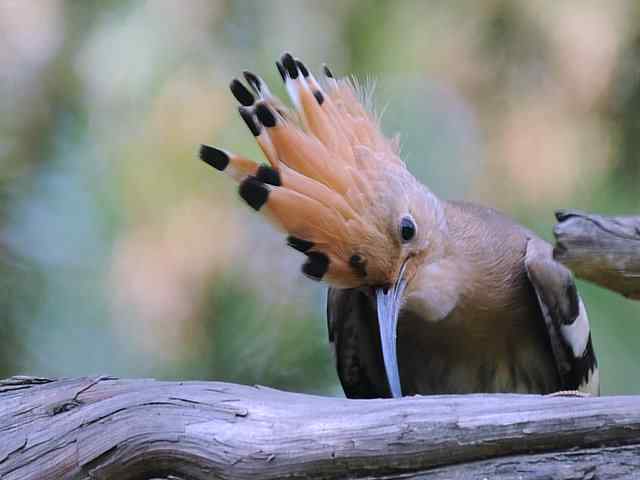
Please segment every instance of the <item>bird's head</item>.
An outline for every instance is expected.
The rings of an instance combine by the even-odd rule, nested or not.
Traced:
[[[339,288],[364,288],[371,291],[376,300],[383,355],[390,387],[394,396],[401,396],[396,353],[397,318],[407,290],[421,265],[441,253],[439,237],[445,227],[443,210],[436,197],[410,174],[399,155],[398,140],[388,140],[381,132],[378,119],[372,111],[368,95],[348,79],[336,79],[325,66],[323,82],[319,82],[302,63],[286,53],[277,65],[295,109],[292,113],[272,94],[262,79],[250,72],[243,74],[251,90],[236,79],[231,82],[232,93],[240,103],[240,113],[268,160],[269,165],[259,165],[246,158],[214,147],[201,146],[200,156],[207,163],[228,174],[238,182],[241,197],[287,235],[287,244],[307,256],[301,270],[309,277]]]

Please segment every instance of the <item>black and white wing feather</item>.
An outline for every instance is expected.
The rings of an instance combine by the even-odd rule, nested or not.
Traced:
[[[330,288],[328,292],[327,305],[327,313],[329,340],[333,349],[338,375],[347,398],[383,398],[391,396],[383,364],[377,318],[375,307],[370,297],[361,289],[340,289]]]
[[[529,238],[527,245],[525,265],[528,277],[534,288],[545,321],[563,390],[575,390],[595,395],[599,395],[599,371],[591,339],[590,328],[586,310],[581,298],[579,297],[572,274],[567,268],[553,259],[551,246],[542,240]]]

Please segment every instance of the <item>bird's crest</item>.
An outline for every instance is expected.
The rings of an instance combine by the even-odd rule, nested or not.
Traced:
[[[202,145],[200,155],[202,159],[238,182],[240,195],[251,207],[260,212],[273,224],[288,235],[288,244],[308,257],[302,269],[307,276],[340,287],[383,284],[396,272],[400,253],[398,235],[389,231],[398,225],[388,221],[389,217],[412,211],[409,199],[411,188],[421,188],[407,170],[398,153],[398,141],[384,138],[377,118],[354,81],[347,79],[336,79],[327,67],[323,68],[324,78],[321,85],[303,63],[286,53],[276,64],[295,109],[292,113],[271,93],[264,81],[253,73],[245,72],[244,77],[251,91],[235,78],[230,84],[231,91],[240,103],[240,114],[255,137],[269,164],[260,165],[244,157],[213,147]]]

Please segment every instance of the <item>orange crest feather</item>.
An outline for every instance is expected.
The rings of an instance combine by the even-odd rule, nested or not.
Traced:
[[[286,53],[277,65],[296,111],[292,113],[271,93],[263,80],[248,71],[243,74],[253,93],[237,79],[231,83],[231,90],[241,104],[240,112],[270,164],[260,165],[246,158],[210,146],[201,146],[201,158],[216,168],[227,173],[240,184],[240,195],[250,206],[264,214],[269,221],[289,235],[289,245],[308,256],[302,271],[310,277],[340,287],[355,287],[363,285],[384,283],[395,260],[389,257],[389,227],[379,216],[379,209],[384,207],[379,191],[393,189],[393,178],[411,183],[413,179],[398,155],[398,141],[386,139],[381,132],[378,119],[363,103],[356,84],[346,79],[335,79],[326,66],[324,87],[320,85],[304,65]],[[370,263],[371,257],[388,259]],[[397,187],[397,195],[403,196],[402,188]]]

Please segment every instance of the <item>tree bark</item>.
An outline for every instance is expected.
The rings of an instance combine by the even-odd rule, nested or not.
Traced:
[[[629,298],[640,300],[640,216],[631,216],[609,217],[572,210],[562,210],[555,213],[559,222],[553,231],[557,241],[553,256],[573,271],[576,276],[617,292]]]
[[[108,377],[53,380],[28,377],[16,377],[0,382],[0,479],[7,480],[75,478],[84,479],[196,479],[357,478],[380,479],[396,478],[449,479],[566,479],[627,478],[640,473],[640,397],[604,397],[582,398],[511,394],[413,397],[399,399],[353,400],[288,393],[263,387],[244,386],[214,382],[171,382],[148,380],[122,380]]]

